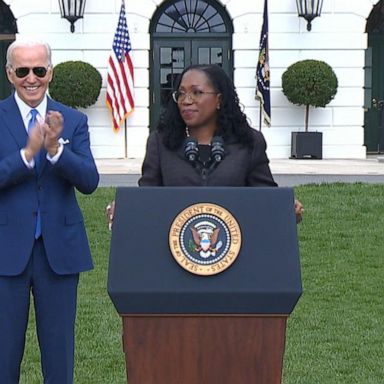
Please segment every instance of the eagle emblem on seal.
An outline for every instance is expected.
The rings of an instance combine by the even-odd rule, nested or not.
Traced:
[[[205,259],[211,256],[215,256],[217,251],[221,248],[222,242],[218,240],[220,229],[216,227],[213,223],[209,222],[201,222],[190,228],[192,233],[193,242],[192,247],[193,251],[198,252],[201,257]]]

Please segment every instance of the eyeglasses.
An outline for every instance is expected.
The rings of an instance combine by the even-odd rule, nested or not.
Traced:
[[[181,102],[182,102],[188,97],[193,102],[195,102],[201,99],[204,94],[217,94],[220,92],[212,92],[197,90],[193,90],[189,92],[179,91],[175,91],[171,94],[173,99],[176,103]]]
[[[38,77],[41,78],[45,77],[47,73],[48,69],[49,68],[42,67],[38,66],[40,67],[35,67],[31,68],[27,67],[23,67],[13,68],[13,69],[15,73],[18,78],[23,78],[27,76],[30,72],[32,69],[33,74]]]

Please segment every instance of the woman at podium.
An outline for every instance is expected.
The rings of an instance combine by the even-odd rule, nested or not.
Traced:
[[[139,181],[139,186],[262,186],[277,186],[270,171],[268,158],[266,152],[266,143],[262,133],[252,128],[241,108],[236,90],[232,81],[221,67],[214,65],[193,65],[183,71],[176,82],[174,90],[165,110],[161,116],[156,130],[150,134],[142,167],[142,175]],[[295,201],[295,211],[298,221],[300,221],[303,208],[299,201]],[[109,217],[113,217],[113,206],[108,205],[107,209]]]
[[[179,77],[167,107],[160,119],[156,131],[149,135],[146,153],[142,168],[142,176],[139,181],[139,186],[276,186],[269,167],[266,152],[266,143],[262,134],[250,126],[244,113],[242,112],[234,85],[222,68],[216,65],[195,65],[185,69]]]

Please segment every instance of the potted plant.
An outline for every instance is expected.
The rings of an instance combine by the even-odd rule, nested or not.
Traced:
[[[49,92],[53,99],[74,108],[85,108],[95,104],[100,93],[102,82],[102,78],[98,70],[90,64],[82,61],[67,61],[59,64],[54,67],[53,78],[49,86]]]
[[[291,158],[309,158],[322,159],[322,132],[308,132],[309,110],[310,106],[317,107],[324,107],[333,99],[337,92],[338,82],[337,78],[333,70],[327,63],[317,60],[303,60],[295,63],[288,67],[282,76],[282,89],[284,94],[290,102],[296,105],[305,105],[305,132],[292,132],[291,143]]]

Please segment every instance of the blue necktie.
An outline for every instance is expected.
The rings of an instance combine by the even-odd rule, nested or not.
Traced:
[[[36,109],[31,109],[30,112],[31,117],[28,124],[28,132],[35,126],[37,122],[37,118],[38,112]]]
[[[31,109],[30,111],[31,117],[28,124],[28,134],[32,128],[37,124],[38,120],[37,121],[38,111],[35,109]],[[39,163],[39,153],[35,156],[34,160],[35,160],[36,171],[38,171]]]
[[[28,133],[37,123],[37,119],[38,111],[35,109],[31,109],[30,113],[31,117],[28,124]],[[41,216],[40,209],[38,208],[36,220],[35,235],[35,239],[38,239],[41,235]],[[39,154],[37,154],[34,159],[35,161],[36,172],[38,172],[39,160]]]

